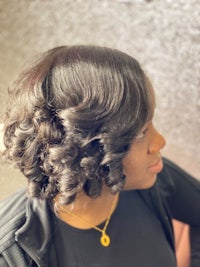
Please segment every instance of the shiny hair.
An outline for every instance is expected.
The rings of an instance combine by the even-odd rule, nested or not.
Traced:
[[[125,156],[136,135],[141,128],[152,115],[152,90],[144,73],[139,64],[135,59],[124,53],[110,48],[90,46],[62,46],[50,50],[45,53],[30,67],[24,71],[15,83],[10,91],[11,101],[5,117],[5,129],[4,140],[6,148],[4,153],[5,157],[15,163],[28,180],[28,192],[30,196],[45,198],[51,200],[59,193],[59,203],[66,204],[73,202],[77,193],[83,190],[90,198],[100,196],[103,182],[107,185],[113,193],[120,191],[123,187],[126,178],[123,173],[122,160]]]

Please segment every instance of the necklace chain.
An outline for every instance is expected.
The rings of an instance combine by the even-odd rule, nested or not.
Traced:
[[[114,198],[111,208],[111,209],[107,218],[104,225],[103,229],[99,228],[99,227],[92,224],[85,219],[84,219],[80,216],[79,215],[72,212],[68,209],[67,209],[61,205],[58,205],[58,204],[54,198],[54,205],[56,206],[56,210],[58,210],[58,214],[60,212],[67,212],[67,213],[75,218],[77,218],[83,222],[87,224],[102,234],[100,240],[100,244],[101,242],[102,246],[107,247],[110,245],[110,238],[106,232],[108,226],[113,212],[115,208],[118,198],[118,193]]]

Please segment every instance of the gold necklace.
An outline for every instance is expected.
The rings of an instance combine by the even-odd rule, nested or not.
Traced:
[[[101,233],[100,242],[102,246],[107,247],[110,245],[110,238],[108,234],[106,232],[108,225],[110,221],[111,217],[116,205],[116,203],[118,199],[118,193],[114,198],[110,212],[105,222],[103,229],[100,228],[90,223],[85,219],[82,218],[78,215],[65,208],[61,205],[57,205],[57,203],[54,198],[54,203],[58,209],[58,213],[59,211],[64,212],[66,212],[75,218],[79,218],[78,219],[92,227],[94,229]]]

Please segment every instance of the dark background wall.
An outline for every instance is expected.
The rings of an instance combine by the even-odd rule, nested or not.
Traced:
[[[78,44],[96,44],[116,48],[128,53],[138,59],[149,76],[153,83],[157,97],[157,104],[155,122],[158,128],[165,136],[168,144],[163,153],[178,163],[200,179],[200,75],[200,2],[196,0],[174,0],[154,0],[150,1],[140,0],[65,0],[19,0],[0,0],[0,99],[1,103],[0,114],[0,123],[1,123],[7,100],[7,88],[27,63],[37,54],[55,46]],[[20,172],[0,162],[0,198],[3,198],[20,187],[24,185],[25,181]]]

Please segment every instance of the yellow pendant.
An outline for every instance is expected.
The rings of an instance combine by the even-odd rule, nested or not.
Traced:
[[[110,238],[107,234],[103,233],[100,239],[100,241],[102,245],[102,246],[107,247],[110,245]]]

